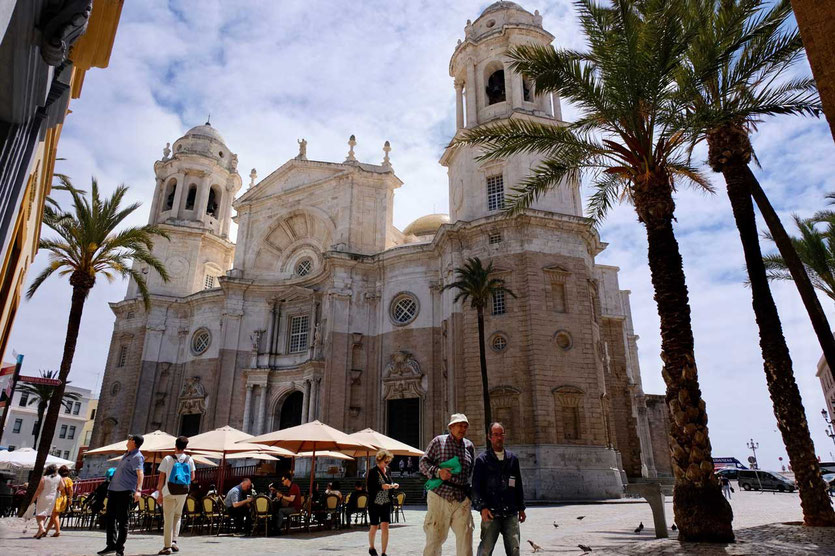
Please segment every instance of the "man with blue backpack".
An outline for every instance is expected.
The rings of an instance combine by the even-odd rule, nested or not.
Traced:
[[[157,486],[158,502],[163,507],[164,525],[164,548],[157,554],[168,555],[180,551],[177,542],[181,521],[182,509],[189,492],[191,483],[194,479],[195,466],[191,457],[184,453],[189,440],[186,436],[179,436],[175,442],[175,451],[173,455],[169,455],[164,458],[158,469],[158,482]]]

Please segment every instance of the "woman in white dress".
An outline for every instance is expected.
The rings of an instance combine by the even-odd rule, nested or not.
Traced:
[[[57,472],[57,466],[53,464],[48,466],[45,470],[35,494],[36,501],[35,510],[35,515],[38,527],[38,531],[34,538],[41,538],[46,535],[46,531],[44,527],[44,523],[52,514],[56,499],[59,493],[63,495],[65,490],[64,482],[61,476]]]

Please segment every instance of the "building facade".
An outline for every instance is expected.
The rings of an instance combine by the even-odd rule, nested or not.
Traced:
[[[80,97],[86,71],[93,67],[107,67],[124,0],[48,0],[6,0],[0,4],[0,357],[4,354],[24,288],[26,273],[38,250],[44,204],[51,189],[58,143],[70,100]]]
[[[453,299],[456,293],[444,289],[469,256],[489,260],[517,297],[495,297],[486,317],[487,357],[493,417],[505,423],[509,444],[519,453],[526,477],[526,494],[537,499],[620,497],[626,478],[657,475],[627,291],[620,289],[617,268],[596,264],[596,256],[606,248],[591,221],[583,217],[578,182],[569,182],[538,199],[530,209],[512,219],[503,216],[505,194],[542,159],[533,153],[482,163],[473,148],[448,147],[440,161],[449,174],[450,214],[427,215],[399,231],[393,224],[393,195],[403,184],[393,170],[387,142],[376,165],[356,160],[353,135],[344,162],[308,160],[306,143],[301,141],[299,154],[259,181],[253,169],[247,191],[232,201],[241,184],[236,158],[217,131],[207,124],[189,130],[155,163],[156,185],[149,221],[166,229],[172,241],[159,240],[153,248],[172,276],[167,283],[145,268],[153,301],[147,312],[132,283],[124,300],[111,305],[116,317],[92,442],[95,447],[123,439],[127,433],[158,429],[189,435],[228,425],[256,434],[318,419],[347,432],[371,427],[418,447],[445,430],[450,412],[466,412],[475,444],[484,445],[476,313]],[[449,64],[457,102],[456,135],[474,126],[516,118],[562,126],[559,97],[537,94],[532,85],[511,70],[503,52],[517,44],[550,44],[554,37],[542,28],[542,18],[510,2],[497,2],[468,24]],[[236,245],[227,236],[232,218],[239,224]]]
[[[91,425],[89,406],[95,402],[89,389],[67,385],[66,392],[78,393],[80,400],[72,402],[68,401],[62,409],[56,426],[56,430],[50,449],[50,454],[65,459],[73,461],[77,459],[83,440],[83,430]],[[34,443],[36,430],[39,425],[37,417],[37,401],[33,401],[24,393],[16,391],[13,396],[3,435],[3,441],[9,450],[24,448],[38,449]]]

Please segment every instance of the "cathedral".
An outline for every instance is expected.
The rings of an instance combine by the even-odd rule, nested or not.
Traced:
[[[259,181],[254,169],[244,194],[236,157],[219,132],[207,123],[189,130],[154,163],[156,182],[149,222],[165,229],[171,240],[157,240],[153,251],[171,274],[166,283],[151,269],[141,267],[152,296],[147,312],[133,282],[123,300],[112,304],[115,321],[91,447],[122,440],[127,433],[159,430],[192,436],[227,424],[255,435],[317,419],[348,433],[370,427],[420,448],[445,429],[450,413],[463,412],[471,419],[470,437],[477,446],[485,444],[476,312],[467,305],[452,302],[456,292],[444,289],[469,256],[489,261],[515,296],[496,296],[484,313],[492,416],[505,424],[509,446],[520,455],[528,498],[544,500],[619,497],[628,479],[668,473],[664,404],[660,396],[643,395],[628,292],[619,288],[618,269],[594,262],[605,247],[591,221],[583,216],[578,182],[568,182],[539,198],[528,210],[510,219],[502,214],[506,193],[542,160],[539,154],[524,154],[482,163],[473,148],[448,146],[440,159],[449,176],[449,213],[422,216],[400,231],[393,224],[393,197],[403,184],[393,170],[386,142],[379,164],[357,160],[352,135],[344,162],[308,160],[305,141],[299,141],[299,154]],[[518,118],[562,126],[560,98],[537,92],[531,82],[511,71],[504,51],[519,44],[549,45],[555,38],[542,27],[542,17],[511,2],[495,2],[465,28],[448,64],[456,102],[456,135],[478,125]],[[235,243],[228,236],[231,221],[238,225]]]

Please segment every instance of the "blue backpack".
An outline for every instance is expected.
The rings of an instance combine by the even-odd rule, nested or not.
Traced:
[[[190,487],[191,478],[190,461],[190,457],[187,456],[184,462],[175,460],[169,475],[167,484],[170,494],[177,495],[188,494]]]

